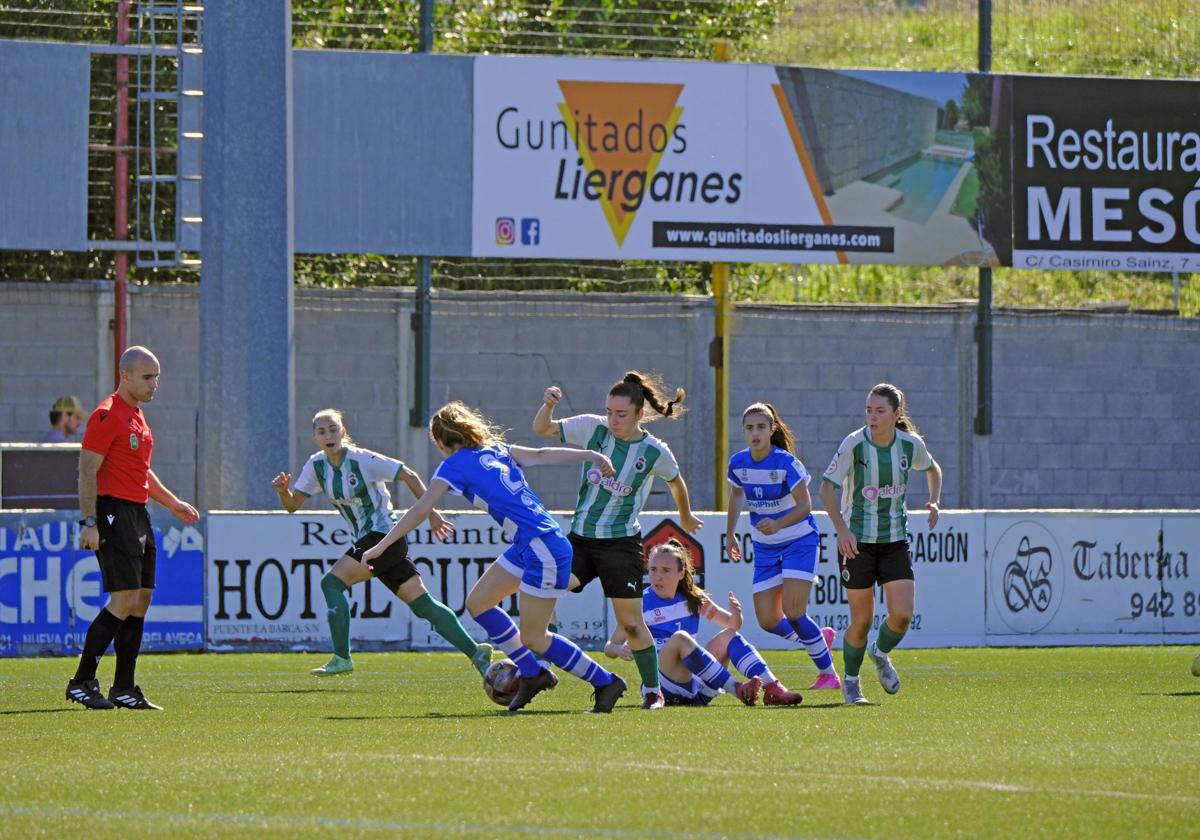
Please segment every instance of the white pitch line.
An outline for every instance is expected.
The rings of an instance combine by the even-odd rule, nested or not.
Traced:
[[[1006,794],[1039,795],[1045,794],[1091,798],[1122,799],[1177,803],[1200,807],[1200,796],[1105,789],[1034,786],[982,780],[929,778],[925,777],[896,777],[888,782],[910,788],[936,788],[948,790],[973,790]],[[563,759],[549,759],[540,756],[535,763],[541,766],[553,765],[590,772],[594,770],[675,772],[691,775],[760,777],[761,771],[706,767],[693,767],[677,764],[609,761],[589,762],[581,766],[579,758]],[[358,759],[445,762],[486,765],[507,764],[527,766],[532,762],[527,760],[490,755],[485,757],[406,754],[401,755],[380,753],[370,754],[357,752],[344,754]],[[877,779],[877,774],[857,774],[823,771],[824,776],[855,781]]]

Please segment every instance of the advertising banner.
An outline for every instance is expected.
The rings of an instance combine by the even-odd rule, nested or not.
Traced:
[[[1191,272],[1200,270],[1200,95],[1200,85],[1189,81],[1013,76],[1013,264],[1020,268]]]
[[[79,654],[87,628],[107,602],[95,553],[78,549],[78,511],[0,514],[0,656]],[[203,646],[203,538],[196,526],[184,526],[168,514],[151,506],[157,549],[156,586],[144,630],[142,651],[197,650]]]
[[[1200,577],[1192,556],[1200,533],[1194,516],[1176,520],[1159,515],[1025,512],[986,514],[989,555],[987,582],[987,643],[1017,645],[1178,643],[1200,639],[1200,622],[1196,602]]]
[[[934,530],[927,529],[927,517],[919,511],[910,512],[909,523],[916,590],[916,606],[911,627],[903,643],[909,647],[981,646],[985,643],[983,583],[985,578],[984,513],[944,512]],[[752,581],[753,549],[747,516],[743,513],[737,533],[742,562],[732,562],[723,549],[725,535],[714,533],[711,538],[715,561],[709,563],[704,586],[718,603],[725,607],[731,590],[744,606],[745,622],[741,631],[754,645],[764,649],[790,648],[795,646],[761,629],[754,616]],[[821,626],[833,626],[839,633],[835,646],[840,647],[841,634],[849,624],[849,607],[836,559],[836,537],[827,516],[823,512],[815,514],[821,536],[817,569],[807,613]],[[881,593],[877,590],[873,632],[887,612]],[[711,515],[707,521],[716,525]]]
[[[474,60],[472,253],[480,257],[891,263],[993,265],[998,258],[986,235],[988,202],[1001,208],[1002,228],[1008,229],[1007,193],[999,179],[983,179],[975,163],[978,152],[993,145],[992,80],[961,74],[835,71],[788,67],[574,58],[482,56]]]
[[[336,513],[216,513],[209,516],[207,643],[210,649],[328,650],[329,642],[325,603],[319,580],[353,542],[344,520]],[[465,610],[465,596],[487,567],[509,544],[493,521],[483,513],[447,513],[447,518],[457,527],[453,539],[447,544],[435,539],[426,524],[409,535],[409,553],[430,594],[454,610],[471,636],[482,641],[486,635]],[[408,608],[378,580],[372,579],[349,590],[352,607],[351,638],[355,649],[382,650],[449,647],[425,620],[414,620]],[[587,645],[603,642],[607,634],[602,596],[597,589],[561,600],[557,620],[564,633]],[[501,606],[517,619],[519,615],[515,596]],[[569,520],[559,517],[560,524],[569,525]]]

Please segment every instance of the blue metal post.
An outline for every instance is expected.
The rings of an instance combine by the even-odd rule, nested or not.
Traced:
[[[261,509],[279,506],[269,478],[281,470],[294,469],[294,393],[291,7],[289,0],[258,0],[252,3],[213,2],[206,5],[205,20],[201,274],[200,297],[200,402],[198,483],[200,504],[205,508]]]

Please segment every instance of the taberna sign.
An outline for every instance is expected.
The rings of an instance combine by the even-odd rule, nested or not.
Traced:
[[[1020,268],[1144,271],[1200,271],[1200,87],[1195,82],[1053,77],[1013,77],[1013,263]]]

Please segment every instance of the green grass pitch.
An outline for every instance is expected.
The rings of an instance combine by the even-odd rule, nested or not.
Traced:
[[[843,707],[833,692],[808,693],[801,708],[747,708],[725,695],[707,709],[638,710],[632,690],[610,716],[583,715],[591,692],[571,676],[520,714],[509,715],[486,699],[477,676],[458,654],[360,654],[353,675],[322,679],[307,675],[323,655],[162,655],[141,657],[138,682],[165,712],[86,711],[62,698],[73,660],[0,660],[0,837],[45,836],[227,837],[378,836],[677,838],[760,837],[1195,837],[1200,830],[1200,681],[1188,672],[1195,650],[1170,647],[1013,650],[899,650],[893,657],[904,683],[901,694],[886,697],[868,663],[863,684],[873,707]],[[801,652],[773,652],[767,657],[786,684],[803,689],[814,673]],[[618,670],[634,686],[637,671],[622,661]],[[113,662],[106,657],[99,672],[105,690]]]

